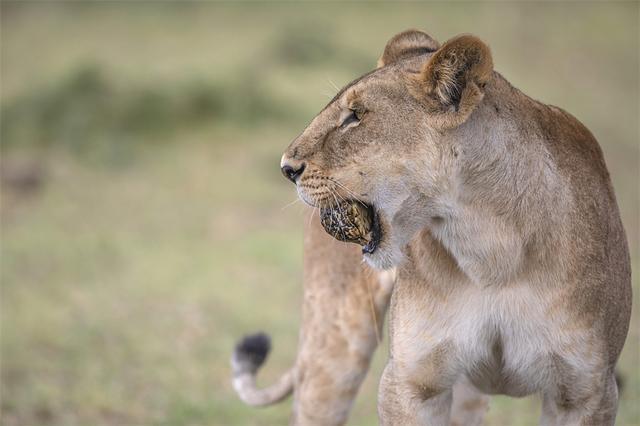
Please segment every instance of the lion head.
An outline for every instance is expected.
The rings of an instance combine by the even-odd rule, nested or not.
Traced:
[[[372,266],[385,269],[397,265],[403,257],[402,249],[419,230],[430,224],[436,224],[446,215],[448,198],[455,189],[455,181],[460,178],[461,157],[467,146],[487,125],[487,121],[474,118],[482,108],[483,96],[494,75],[491,55],[488,46],[472,35],[460,35],[441,45],[426,34],[416,30],[409,30],[395,36],[387,43],[377,68],[355,80],[342,89],[289,146],[282,157],[281,168],[286,177],[296,184],[299,197],[309,205],[325,210],[338,208],[342,205],[355,202],[365,206],[370,216],[371,234],[363,248],[364,257]]]

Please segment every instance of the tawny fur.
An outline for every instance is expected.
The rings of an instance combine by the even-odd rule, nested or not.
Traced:
[[[365,377],[378,342],[395,279],[395,271],[378,272],[363,263],[359,246],[339,242],[328,236],[320,226],[318,213],[310,210],[307,213],[304,246],[304,280],[302,319],[298,352],[295,364],[272,385],[261,389],[256,386],[256,374],[269,352],[269,341],[259,334],[250,337],[254,342],[258,340],[258,348],[241,348],[243,341],[237,347],[232,360],[234,374],[233,383],[235,390],[244,402],[253,406],[265,406],[280,402],[293,392],[294,400],[290,424],[328,426],[345,424],[359,388]],[[476,392],[465,382],[456,385],[456,404],[461,407],[456,424],[471,426],[478,424],[487,408],[486,398]]]
[[[408,30],[394,36],[386,45],[382,55],[378,61],[378,68],[391,63],[422,54],[435,52],[440,46],[438,42],[422,31],[414,30]]]
[[[358,390],[366,374],[379,339],[394,280],[393,272],[378,272],[363,263],[358,245],[339,242],[328,236],[321,227],[318,213],[309,209],[304,223],[309,225],[305,230],[304,282],[302,316],[297,357],[294,366],[284,374],[278,382],[264,389],[257,389],[254,377],[261,361],[255,367],[243,365],[238,360],[240,355],[236,349],[232,363],[234,368],[234,387],[244,402],[258,407],[278,402],[293,392],[294,399],[291,421],[292,425],[341,425],[345,423]]]
[[[577,119],[560,109],[533,100],[509,84],[493,67],[490,49],[475,36],[461,36],[448,41],[434,53],[402,54],[402,45],[387,47],[395,59],[346,86],[314,119],[283,155],[282,165],[304,170],[297,180],[298,196],[313,206],[326,206],[336,201],[331,197],[357,198],[376,207],[382,224],[383,238],[374,253],[364,255],[367,262],[378,269],[397,268],[398,274],[390,309],[390,357],[380,383],[379,414],[382,425],[447,425],[463,404],[457,404],[451,390],[462,382],[484,393],[517,396],[540,394],[543,400],[542,425],[613,425],[618,407],[614,368],[627,335],[631,306],[630,265],[627,242],[601,149],[592,134]],[[342,124],[351,110],[358,110],[360,119]]]

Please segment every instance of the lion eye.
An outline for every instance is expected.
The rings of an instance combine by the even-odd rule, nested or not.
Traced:
[[[347,126],[352,123],[360,121],[362,117],[362,112],[358,110],[350,110],[350,114],[344,119],[341,125],[343,128]]]

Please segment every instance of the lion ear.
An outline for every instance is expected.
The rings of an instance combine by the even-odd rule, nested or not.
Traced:
[[[493,71],[493,65],[491,53],[489,47],[477,37],[469,35],[461,35],[446,42],[424,65],[418,77],[418,86],[419,96],[425,100],[431,120],[440,127],[454,127],[463,123],[484,97],[485,84],[489,81]]]
[[[398,34],[391,38],[386,45],[383,53],[378,62],[378,68],[385,66],[402,59],[436,51],[439,47],[439,43],[427,34],[419,30],[411,29]]]

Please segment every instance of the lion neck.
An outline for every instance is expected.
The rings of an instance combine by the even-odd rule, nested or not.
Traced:
[[[552,163],[535,126],[524,128],[514,123],[531,123],[531,117],[520,117],[521,111],[527,114],[531,101],[500,78],[489,89],[481,107],[452,136],[452,140],[465,142],[452,143],[459,157],[446,190],[434,200],[430,200],[425,228],[443,245],[455,260],[459,268],[471,281],[483,285],[501,284],[510,282],[527,272],[554,237],[548,232],[550,218],[559,216],[557,211],[561,194],[560,178]]]

